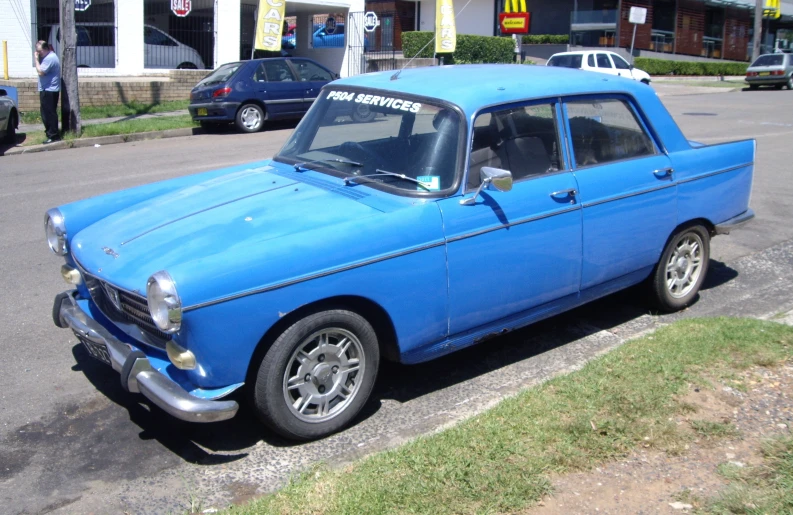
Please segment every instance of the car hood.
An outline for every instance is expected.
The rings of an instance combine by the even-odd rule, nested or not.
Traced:
[[[324,180],[311,179],[311,184],[303,182],[301,174],[290,170],[290,166],[278,164],[237,171],[142,202],[113,214],[84,229],[74,236],[71,246],[72,255],[84,269],[128,290],[143,292],[147,278],[154,272],[229,251],[243,252],[253,244],[261,246],[271,240],[378,215],[381,211],[357,201],[352,189],[329,177]]]

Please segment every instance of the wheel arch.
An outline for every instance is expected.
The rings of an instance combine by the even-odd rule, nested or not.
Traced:
[[[250,361],[246,375],[246,384],[252,384],[258,371],[258,365],[270,347],[275,341],[286,329],[299,320],[313,313],[334,309],[344,309],[355,312],[367,320],[374,328],[382,356],[389,361],[398,361],[400,353],[397,341],[396,332],[392,319],[382,306],[368,298],[354,295],[332,297],[315,301],[304,305],[286,314],[268,329],[258,343]]]

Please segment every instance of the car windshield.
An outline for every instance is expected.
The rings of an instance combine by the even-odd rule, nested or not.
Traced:
[[[768,66],[779,66],[783,64],[784,55],[763,55],[758,58],[751,66],[753,67]]]
[[[198,83],[198,86],[220,83],[225,82],[236,72],[243,63],[231,63],[223,65],[218,68]]]
[[[294,165],[298,171],[312,169],[346,179],[349,186],[369,186],[409,195],[436,195],[455,186],[458,182],[458,151],[463,141],[461,116],[449,107],[399,93],[367,92],[325,88],[274,160]]]
[[[558,55],[554,56],[546,63],[550,66],[574,68],[581,68],[582,60],[582,54],[569,54],[567,55]]]

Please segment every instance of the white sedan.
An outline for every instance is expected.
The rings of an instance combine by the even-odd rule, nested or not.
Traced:
[[[649,84],[651,80],[650,75],[644,71],[634,67],[618,54],[614,52],[602,50],[588,50],[584,51],[579,51],[558,53],[553,55],[546,64],[548,66],[553,66],[573,68],[627,77],[644,83]]]

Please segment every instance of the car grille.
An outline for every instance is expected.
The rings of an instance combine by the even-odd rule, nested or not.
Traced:
[[[156,346],[164,348],[164,342],[171,339],[171,335],[160,330],[155,324],[149,311],[146,298],[117,288],[81,270],[86,286],[90,293],[93,300],[104,314],[112,319],[121,318],[136,325],[142,330],[162,342],[154,342]],[[118,306],[111,298],[114,292],[118,297]]]

